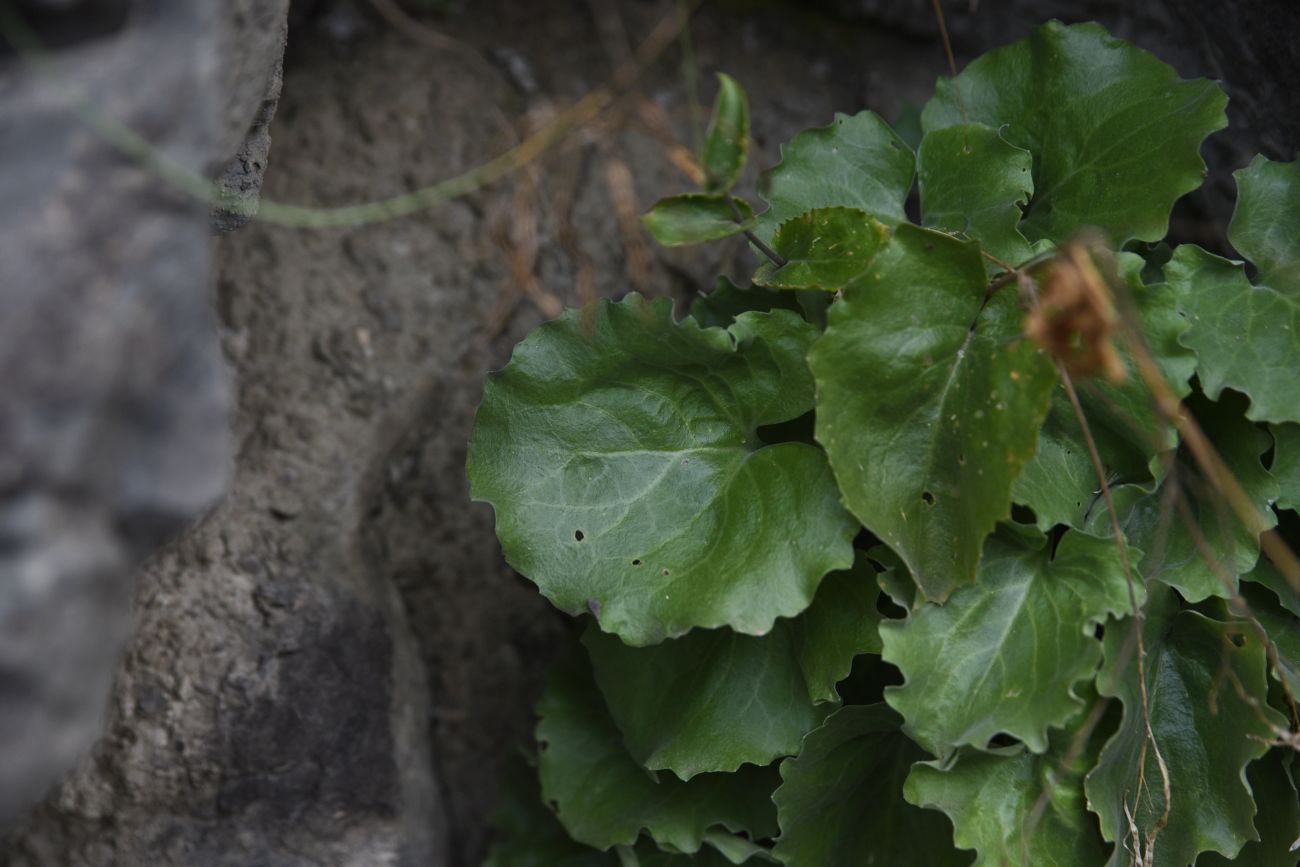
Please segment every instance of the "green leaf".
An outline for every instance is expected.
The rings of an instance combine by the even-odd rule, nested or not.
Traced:
[[[915,765],[903,791],[910,803],[941,811],[953,821],[956,846],[977,851],[976,867],[1101,867],[1107,860],[1109,847],[1102,841],[1095,818],[1088,813],[1083,790],[1083,776],[1096,757],[1096,751],[1076,746],[1083,718],[1081,713],[1072,727],[1052,735],[1050,751],[1038,756],[1019,745],[989,753],[967,748],[958,752],[954,763],[926,762]]]
[[[799,313],[798,296],[753,286],[740,288],[725,276],[717,277],[713,290],[707,294],[700,295],[692,304],[690,316],[703,327],[730,327],[738,315],[745,312],[764,312],[774,309],[784,309]]]
[[[977,123],[934,130],[924,137],[917,155],[921,211],[925,225],[960,234],[980,241],[982,248],[1005,263],[1018,265],[1032,256],[1031,247],[1018,229],[1023,207],[1033,192],[1032,157],[1028,151],[1010,144],[993,128]]]
[[[824,445],[849,510],[899,555],[926,597],[941,603],[956,587],[973,582],[983,540],[999,520],[1009,516],[1012,482],[1033,452],[1055,378],[1052,362],[1021,336],[1021,314],[1014,292],[998,292],[985,304],[985,272],[976,244],[902,223],[866,274],[849,286],[831,308],[827,330],[814,344],[808,359],[817,381],[817,440]]]
[[[1129,544],[1145,552],[1138,568],[1141,574],[1177,588],[1188,601],[1196,602],[1212,596],[1228,596],[1235,588],[1237,578],[1253,569],[1259,554],[1259,539],[1234,513],[1203,477],[1195,460],[1185,447],[1177,453],[1176,495],[1182,499],[1197,529],[1192,531],[1165,486],[1152,493],[1139,486],[1122,487],[1112,490],[1120,522]],[[1269,436],[1243,417],[1244,401],[1239,394],[1227,393],[1214,405],[1198,394],[1184,402],[1228,468],[1266,520],[1277,521],[1269,506],[1277,497],[1277,483],[1263,467],[1260,456],[1269,448]],[[1109,514],[1103,502],[1096,505],[1089,519],[1089,530],[1101,536],[1110,534]],[[1213,561],[1206,560],[1198,534],[1213,554]],[[1232,588],[1226,587],[1219,568],[1226,571]]]
[[[774,860],[764,854],[768,850],[749,844],[744,850],[744,856],[737,860],[734,850],[729,849],[725,852],[711,846],[692,854],[684,854],[658,849],[648,842],[642,841],[633,849],[622,849],[619,854],[622,859],[622,867],[724,867],[749,862],[766,862],[770,863]]]
[[[862,558],[855,569],[826,576],[811,607],[795,620],[778,620],[770,633],[762,637],[742,636],[728,630],[699,630],[652,647],[633,648],[591,627],[583,637],[611,714],[635,760],[653,770],[667,769],[688,780],[703,772],[732,771],[744,763],[763,764],[797,751],[804,733],[819,724],[829,710],[815,703],[839,700],[834,685],[848,675],[856,654],[879,651],[877,592],[869,564]]]
[[[1273,670],[1274,676],[1284,683],[1292,698],[1300,698],[1300,618],[1282,606],[1294,598],[1294,593],[1285,593],[1286,587],[1275,589],[1253,584],[1242,587],[1242,594],[1251,614],[1272,643],[1277,660]]]
[[[883,120],[873,112],[865,111],[852,116],[838,114],[829,126],[802,132],[781,148],[782,161],[760,178],[760,195],[771,207],[758,217],[754,233],[769,243],[780,224],[811,210],[839,206],[858,208],[891,226],[906,219],[904,206],[912,186],[915,170],[915,155]]]
[[[961,745],[985,748],[995,735],[1005,734],[1023,741],[1032,752],[1043,753],[1048,747],[1048,728],[1063,726],[1084,705],[1074,686],[1091,677],[1101,659],[1101,646],[1093,632],[1110,616],[1122,616],[1131,609],[1129,589],[1114,541],[1066,531],[1053,551],[1046,537],[1031,528],[1004,528],[987,540],[976,584],[956,591],[945,605],[921,605],[904,621],[885,621],[880,627],[885,659],[899,667],[906,679],[904,686],[886,689],[886,701],[906,719],[905,732],[941,760]],[[1139,604],[1144,597],[1140,582],[1135,590]]]
[[[753,213],[749,204],[742,199],[730,197],[738,210],[734,213],[723,194],[688,193],[660,199],[641,220],[659,244],[669,247],[696,244],[717,240],[740,234],[752,225]],[[740,214],[741,220],[736,219],[736,213]]]
[[[1279,483],[1280,492],[1277,501],[1277,507],[1285,509],[1300,509],[1300,424],[1283,424],[1270,426],[1274,441],[1274,455],[1270,473]]]
[[[705,144],[702,162],[708,189],[726,191],[738,181],[746,162],[749,140],[749,116],[747,98],[741,87],[729,76],[719,73],[719,91],[715,101]]]
[[[1258,268],[1259,282],[1270,286],[1285,295],[1300,296],[1300,162],[1283,163],[1271,161],[1262,156],[1256,156],[1249,166],[1234,173],[1238,189],[1236,208],[1228,233],[1231,244]]]
[[[1284,608],[1296,616],[1300,616],[1300,592],[1293,588],[1267,557],[1260,557],[1254,569],[1249,574],[1242,576],[1244,580],[1260,584],[1272,591],[1279,600]]]
[[[535,770],[519,759],[509,763],[500,805],[494,819],[497,841],[490,851],[482,867],[618,867],[618,859],[611,853],[597,851],[570,838],[553,813],[544,806]]]
[[[1175,593],[1152,584],[1144,633],[1146,654],[1145,673],[1152,733],[1168,769],[1171,795],[1168,824],[1157,834],[1154,867],[1183,867],[1207,850],[1232,858],[1255,835],[1252,818],[1257,808],[1245,780],[1246,764],[1264,753],[1271,733],[1261,714],[1280,724],[1286,721],[1266,706],[1265,651],[1256,639],[1192,611],[1179,611]],[[1128,865],[1132,844],[1128,814],[1132,815],[1143,840],[1166,808],[1156,752],[1146,740],[1136,656],[1130,641],[1130,622],[1108,629],[1104,638],[1105,662],[1098,678],[1099,693],[1121,699],[1124,710],[1119,729],[1108,742],[1085,785],[1090,807],[1099,817],[1103,835],[1107,841],[1120,840],[1113,865]],[[1254,709],[1239,697],[1230,677],[1259,705]]]
[[[1180,81],[1174,70],[1148,53],[1109,36],[1100,25],[1049,22],[1019,42],[987,53],[970,64],[956,81],[941,79],[922,116],[926,134],[972,120],[998,130],[1009,143],[1034,154],[1033,193],[1021,229],[1031,243],[1045,238],[1060,243],[1089,226],[1107,232],[1118,246],[1131,238],[1157,242],[1166,235],[1169,213],[1176,199],[1201,185],[1206,168],[1198,150],[1207,135],[1226,126],[1225,95],[1213,81]]]
[[[1275,749],[1249,765],[1247,772],[1247,779],[1259,808],[1253,822],[1262,839],[1246,844],[1236,859],[1230,861],[1215,853],[1209,853],[1196,860],[1196,867],[1221,867],[1232,864],[1254,867],[1296,867],[1297,855],[1292,847],[1300,830],[1300,799],[1288,769],[1294,757],[1281,750]]]
[[[731,774],[703,774],[685,782],[667,773],[652,776],[630,756],[604,704],[583,654],[574,654],[553,668],[548,678],[547,691],[538,708],[539,771],[544,799],[553,805],[561,821],[573,839],[602,850],[615,845],[633,845],[643,830],[658,843],[679,852],[694,853],[700,849],[709,830],[719,827],[752,833],[758,839],[775,834],[775,813],[769,797],[777,782],[775,768],[749,766]]]
[[[1169,280],[1179,291],[1181,307],[1191,324],[1181,341],[1198,354],[1198,376],[1207,395],[1216,399],[1226,387],[1248,395],[1251,402],[1246,416],[1255,421],[1300,422],[1300,392],[1289,379],[1277,372],[1300,369],[1300,294],[1289,294],[1265,285],[1251,286],[1242,264],[1222,259],[1190,244],[1178,247],[1165,270]]]
[[[1156,401],[1122,343],[1118,349],[1129,375],[1126,381],[1116,385],[1098,379],[1078,386],[1077,393],[1103,462],[1109,486],[1137,485],[1149,491],[1164,474],[1162,454],[1176,445],[1177,435],[1158,412]],[[1099,482],[1079,421],[1062,386],[1054,392],[1051,409],[1039,437],[1039,449],[1015,484],[1013,499],[1035,511],[1037,527],[1045,531],[1059,524],[1082,529],[1101,496]],[[1196,361],[1194,355],[1178,342],[1188,323],[1178,312],[1175,290],[1167,284],[1144,285],[1140,276],[1145,263],[1134,253],[1120,253],[1117,260],[1137,311],[1148,349],[1176,398],[1186,397]]]
[[[782,785],[774,793],[782,833],[773,852],[787,867],[821,867],[862,864],[949,867],[968,864],[970,858],[952,849],[950,824],[939,814],[916,808],[903,800],[903,783],[912,765],[926,755],[900,732],[898,716],[883,704],[844,707],[829,717],[821,727],[809,733],[798,756],[781,764]]]
[[[850,566],[856,524],[842,507],[822,451],[804,443],[762,444],[757,428],[797,418],[812,407],[812,382],[803,357],[816,329],[788,311],[741,314],[729,329],[701,328],[691,319],[675,325],[667,298],[653,303],[632,294],[620,303],[601,302],[542,326],[517,347],[510,365],[489,377],[470,443],[468,466],[472,495],[496,507],[498,535],[508,561],[566,613],[593,612],[603,628],[634,644],[651,644],[698,627],[728,626],[748,634],[765,634],[777,617],[793,616],[806,608],[825,573]]]
[[[835,207],[814,210],[784,222],[777,230],[772,243],[776,252],[787,261],[779,267],[766,260],[754,274],[754,283],[768,288],[837,291],[862,274],[889,239],[889,228],[856,208]]]

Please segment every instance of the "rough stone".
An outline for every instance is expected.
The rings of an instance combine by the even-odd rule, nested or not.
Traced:
[[[85,750],[101,729],[110,680],[129,621],[132,572],[142,556],[209,507],[221,490],[228,462],[227,388],[208,295],[209,247],[201,204],[179,199],[89,131],[80,102],[141,132],[176,164],[200,172],[208,160],[215,127],[214,92],[206,72],[214,47],[204,35],[211,20],[200,4],[178,3],[108,37],[95,30],[69,42],[50,73],[10,60],[0,65],[0,165],[4,165],[4,193],[0,215],[0,276],[5,312],[0,321],[0,568],[0,823],[46,788]]]

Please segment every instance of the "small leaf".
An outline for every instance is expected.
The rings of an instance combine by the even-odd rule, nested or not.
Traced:
[[[839,206],[859,208],[890,227],[906,219],[904,206],[913,182],[915,167],[915,155],[883,120],[873,112],[865,111],[853,116],[837,114],[830,126],[802,132],[781,148],[782,161],[760,178],[760,196],[771,205],[758,218],[754,233],[769,243],[780,224],[811,210]]]
[[[1028,151],[1010,144],[994,129],[983,124],[967,124],[935,130],[925,136],[918,152],[918,176],[923,222],[928,226],[962,234],[979,241],[983,249],[1007,264],[1018,265],[1032,256],[1030,245],[1018,229],[1024,207],[1033,191],[1032,156]]]
[[[944,605],[922,605],[903,621],[885,621],[880,627],[885,659],[902,669],[906,684],[886,690],[886,701],[906,719],[905,730],[917,742],[943,760],[963,744],[984,749],[995,735],[1004,734],[1023,741],[1033,753],[1047,750],[1049,728],[1062,726],[1079,712],[1084,702],[1075,692],[1076,685],[1092,676],[1101,657],[1101,645],[1093,633],[1108,617],[1125,615],[1130,609],[1129,589],[1114,541],[1066,531],[1053,551],[1045,536],[1030,528],[1004,528],[987,541],[976,585],[957,590]],[[1144,594],[1140,582],[1134,591],[1140,604]]]
[[[725,276],[717,277],[713,290],[696,298],[691,307],[691,317],[704,327],[730,327],[738,315],[745,312],[764,312],[774,309],[784,309],[799,313],[798,296],[753,286],[740,288]]]
[[[834,685],[848,675],[856,654],[879,651],[877,596],[870,567],[863,558],[855,569],[827,576],[808,610],[795,620],[778,620],[770,633],[762,637],[742,636],[728,630],[699,630],[653,647],[633,648],[591,627],[582,638],[591,656],[598,683],[633,758],[652,770],[668,769],[686,780],[704,772],[733,770],[745,763],[761,765],[797,751],[803,735],[822,721],[829,709],[814,703],[839,700]]]
[[[862,864],[956,867],[970,863],[968,857],[953,850],[949,823],[938,814],[919,809],[902,800],[903,782],[914,762],[924,759],[924,753],[899,731],[899,718],[885,705],[843,707],[807,736],[798,756],[781,763],[782,784],[774,793],[782,832],[773,853],[788,867],[821,867]]]
[[[1028,38],[980,56],[955,80],[941,79],[921,118],[927,134],[972,120],[999,130],[1008,142],[1034,155],[1033,192],[1021,229],[1032,243],[1046,238],[1061,244],[1086,227],[1099,228],[1120,245],[1131,238],[1157,242],[1166,235],[1170,210],[1179,197],[1201,185],[1206,168],[1198,149],[1207,135],[1226,126],[1226,97],[1217,84],[1205,80],[1185,81],[1151,54],[1111,37],[1097,24],[1064,25],[1054,21],[1037,28]]]
[[[730,197],[742,218],[738,221],[723,194],[688,193],[661,199],[641,220],[659,244],[669,247],[697,244],[729,237],[743,232],[752,224],[753,212],[748,203],[736,197]]]
[[[520,758],[509,762],[500,803],[493,822],[496,840],[482,867],[619,867],[618,860],[613,853],[599,851],[572,840],[554,815],[543,803],[536,772]]]
[[[633,845],[643,830],[661,845],[683,853],[695,853],[702,847],[707,832],[716,827],[752,833],[757,839],[775,834],[775,814],[769,796],[777,782],[775,769],[748,766],[733,774],[704,774],[685,782],[666,772],[652,777],[629,755],[605,707],[583,654],[574,654],[553,668],[548,678],[547,691],[538,708],[539,772],[544,798],[555,806],[560,820],[574,839],[601,850],[616,845]]]
[[[707,135],[702,161],[708,189],[712,191],[727,191],[738,181],[746,161],[749,138],[749,118],[747,98],[740,86],[729,76],[719,73],[719,89]]]
[[[753,277],[755,285],[777,289],[802,289],[835,292],[863,273],[889,238],[889,228],[855,208],[836,207],[813,210],[785,222],[778,229],[771,243],[776,252],[787,261],[782,266],[766,260]]]
[[[1283,163],[1271,161],[1262,156],[1256,156],[1249,166],[1234,173],[1238,189],[1237,205],[1227,234],[1232,245],[1258,268],[1259,282],[1289,296],[1300,296],[1300,162]]]
[[[1256,834],[1251,820],[1257,808],[1245,780],[1246,765],[1266,751],[1271,731],[1263,716],[1285,726],[1285,720],[1266,706],[1265,649],[1253,635],[1233,630],[1192,610],[1179,612],[1175,593],[1152,584],[1144,633],[1146,654],[1145,675],[1153,737],[1168,769],[1171,795],[1168,822],[1155,839],[1155,867],[1181,867],[1194,861],[1199,853],[1213,850],[1231,859]],[[1133,850],[1128,815],[1132,815],[1143,841],[1162,814],[1166,805],[1156,753],[1146,736],[1136,658],[1130,640],[1130,621],[1105,631],[1105,660],[1097,681],[1099,693],[1120,698],[1124,709],[1122,721],[1084,783],[1090,807],[1098,815],[1104,839],[1117,842],[1115,864],[1128,864]],[[1232,684],[1234,680],[1257,704],[1256,708],[1243,701]]]
[[[472,496],[496,507],[498,536],[508,561],[562,611],[595,613],[602,628],[633,644],[651,644],[696,628],[726,625],[746,634],[765,634],[776,618],[793,616],[807,607],[825,573],[850,566],[856,524],[842,507],[822,451],[798,441],[766,446],[758,437],[758,427],[795,419],[810,410],[814,388],[803,357],[816,329],[789,311],[741,314],[729,329],[702,329],[691,319],[675,325],[667,298],[651,304],[635,294],[619,303],[602,302],[543,326],[517,347],[510,365],[490,377],[471,438],[468,462]]]
[[[1300,618],[1300,592],[1290,584],[1268,558],[1261,557],[1253,570],[1249,574],[1242,576],[1244,580],[1259,584],[1270,589],[1280,601],[1282,606],[1296,616]]]
[[[1259,554],[1259,539],[1237,516],[1201,473],[1197,463],[1185,447],[1177,453],[1176,492],[1191,514],[1197,530],[1190,528],[1164,485],[1153,493],[1141,486],[1123,486],[1112,491],[1121,526],[1130,544],[1145,552],[1138,568],[1141,574],[1177,588],[1188,601],[1196,602],[1212,596],[1227,597],[1235,589],[1237,578],[1253,569]],[[1197,393],[1185,402],[1207,437],[1262,516],[1275,524],[1276,518],[1269,506],[1277,496],[1277,483],[1261,464],[1261,456],[1269,447],[1269,437],[1243,417],[1244,401],[1239,394],[1228,393],[1215,405]],[[1110,535],[1109,514],[1103,502],[1095,504],[1087,529],[1099,535]],[[1212,562],[1206,559],[1200,540],[1214,553]],[[1219,568],[1226,572],[1227,587]]]
[[[1276,657],[1276,664],[1273,669],[1273,675],[1283,683],[1292,698],[1300,698],[1300,618],[1282,606],[1294,599],[1294,592],[1288,592],[1286,587],[1265,589],[1265,585],[1250,584],[1242,587],[1242,594],[1249,607],[1249,611],[1268,637]]]
[[[1072,755],[1084,716],[1081,712],[1072,726],[1052,736],[1050,751],[1037,756],[1020,745],[988,753],[965,747],[952,762],[923,762],[914,766],[903,793],[910,803],[941,811],[953,821],[955,845],[979,853],[974,867],[1100,867],[1107,862],[1107,847],[1100,836],[1095,818],[1088,813],[1083,790],[1083,775],[1096,758],[1096,748]]]
[[[1251,400],[1246,415],[1253,421],[1300,422],[1300,393],[1288,377],[1279,377],[1276,372],[1300,369],[1300,294],[1282,292],[1267,285],[1251,286],[1242,264],[1222,259],[1190,244],[1178,247],[1166,269],[1169,282],[1179,290],[1180,307],[1192,324],[1180,340],[1198,354],[1198,374],[1205,393],[1216,400],[1225,387],[1247,394]],[[1241,219],[1243,212],[1239,207],[1234,220]]]
[[[817,439],[825,448],[848,508],[901,557],[926,598],[941,603],[956,587],[973,582],[982,542],[998,521],[1009,516],[1012,483],[1034,449],[1056,375],[1050,361],[1021,336],[1021,314],[1014,292],[998,292],[985,302],[986,275],[976,244],[902,223],[864,276],[847,287],[830,310],[828,329],[814,344],[808,359],[817,381]]]

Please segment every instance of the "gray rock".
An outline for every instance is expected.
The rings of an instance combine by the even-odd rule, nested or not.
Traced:
[[[209,250],[202,204],[179,198],[89,130],[80,101],[144,134],[155,148],[179,165],[200,172],[210,158],[215,128],[215,91],[205,72],[213,52],[204,4],[177,3],[110,38],[95,39],[61,52],[55,78],[12,61],[0,69],[0,157],[4,187],[0,202],[0,286],[5,314],[0,321],[0,563],[0,823],[42,791],[86,749],[100,729],[114,665],[129,621],[132,574],[141,557],[210,506],[222,489],[228,464],[227,387],[208,298]]]

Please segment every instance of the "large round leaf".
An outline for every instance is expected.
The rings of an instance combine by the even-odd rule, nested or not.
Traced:
[[[1034,190],[1021,229],[1031,242],[1046,238],[1061,243],[1090,225],[1105,231],[1119,244],[1133,237],[1156,242],[1166,235],[1169,213],[1176,199],[1201,185],[1206,170],[1198,148],[1207,135],[1226,126],[1226,96],[1214,82],[1180,80],[1174,70],[1148,53],[1109,36],[1100,25],[1049,22],[1019,42],[987,53],[970,64],[956,80],[941,79],[922,116],[926,133],[973,120],[998,130],[1009,143],[1029,151],[1034,157]]]
[[[803,357],[816,329],[788,310],[740,314],[729,329],[701,328],[693,319],[674,324],[667,298],[652,304],[633,294],[619,304],[603,301],[541,327],[518,347],[509,366],[490,377],[470,442],[469,467],[472,495],[496,507],[498,535],[508,561],[566,613],[593,612],[603,628],[634,644],[652,644],[695,627],[729,626],[747,634],[765,634],[777,617],[794,615],[806,608],[825,573],[851,565],[855,523],[842,507],[823,453],[797,441],[765,446],[758,428],[799,417],[812,406],[812,382]]]

